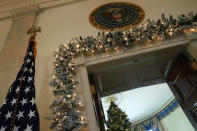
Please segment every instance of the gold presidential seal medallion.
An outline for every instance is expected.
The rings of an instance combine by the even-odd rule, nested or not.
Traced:
[[[139,25],[144,19],[145,17],[145,13],[143,9],[137,5],[132,3],[124,2],[113,2],[111,3],[105,4],[97,8],[92,11],[89,17],[89,22],[95,27],[102,30],[108,30],[125,29],[129,29],[133,26]]]

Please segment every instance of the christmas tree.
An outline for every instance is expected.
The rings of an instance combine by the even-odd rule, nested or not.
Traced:
[[[109,108],[107,112],[108,114],[107,127],[107,131],[131,131],[131,123],[129,121],[129,119],[128,119],[126,114],[122,111],[121,110],[116,104],[112,101]]]

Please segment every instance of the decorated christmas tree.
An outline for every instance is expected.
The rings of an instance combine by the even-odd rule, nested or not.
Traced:
[[[131,123],[129,121],[129,119],[128,119],[126,114],[122,111],[121,110],[116,104],[112,101],[109,108],[107,112],[108,116],[107,125],[106,123],[107,127],[107,131],[131,131]]]

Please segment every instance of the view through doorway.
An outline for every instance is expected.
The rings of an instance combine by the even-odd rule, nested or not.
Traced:
[[[188,119],[179,105],[175,105],[174,108],[172,104],[176,101],[176,100],[174,96],[167,83],[163,83],[159,84],[153,85],[150,86],[142,87],[135,89],[118,93],[103,97],[101,99],[103,109],[106,122],[108,119],[108,115],[107,111],[109,110],[110,102],[112,100],[114,100],[117,105],[128,117],[133,126],[137,125],[136,130],[137,131],[137,127],[139,131],[143,127],[142,123],[145,122],[150,121],[153,117],[157,117],[159,127],[158,128],[161,131],[173,131],[177,130],[182,131],[194,131],[194,130],[191,124]],[[157,127],[151,126],[152,130],[156,129]],[[162,115],[161,119],[159,116],[161,116]]]
[[[97,121],[101,131],[106,130],[106,123],[108,119],[107,115],[107,111],[109,108],[111,96],[115,101],[115,102],[120,109],[125,112],[127,116],[133,127],[137,127],[134,131],[142,130],[147,131],[151,131],[155,129],[156,125],[159,125],[159,131],[177,131],[175,130],[183,131],[195,131],[195,122],[192,117],[188,117],[189,110],[185,108],[185,104],[176,93],[178,90],[174,91],[175,86],[168,81],[166,77],[171,75],[169,73],[171,69],[175,64],[180,55],[168,56],[170,55],[159,55],[148,58],[138,59],[121,63],[115,62],[115,64],[108,66],[102,66],[89,71],[89,78],[90,82],[93,101],[95,106],[95,110]],[[146,129],[138,126],[143,124],[149,125],[150,121],[155,121],[155,119],[158,119],[156,123],[160,123],[154,125],[153,129],[149,128]],[[196,89],[195,83],[191,89]],[[158,115],[163,115],[159,118]],[[169,109],[174,106],[172,110]],[[189,64],[186,61],[185,64]],[[190,92],[189,89],[186,91]],[[160,114],[164,113],[165,115]],[[182,66],[180,69],[182,70]]]

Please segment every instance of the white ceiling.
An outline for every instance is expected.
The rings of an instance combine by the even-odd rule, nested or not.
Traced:
[[[160,84],[144,87],[139,88],[123,92],[115,94],[112,94],[118,96],[118,98],[117,102],[116,102],[123,112],[124,110],[128,116],[128,117],[132,123],[135,122],[145,119],[150,116],[155,112],[159,110],[162,106],[166,105],[173,96],[173,95],[170,89],[166,83],[161,83],[163,84]],[[105,117],[107,117],[107,111],[109,107],[109,103],[105,101],[108,96],[106,97],[102,97],[101,99],[104,111]]]

